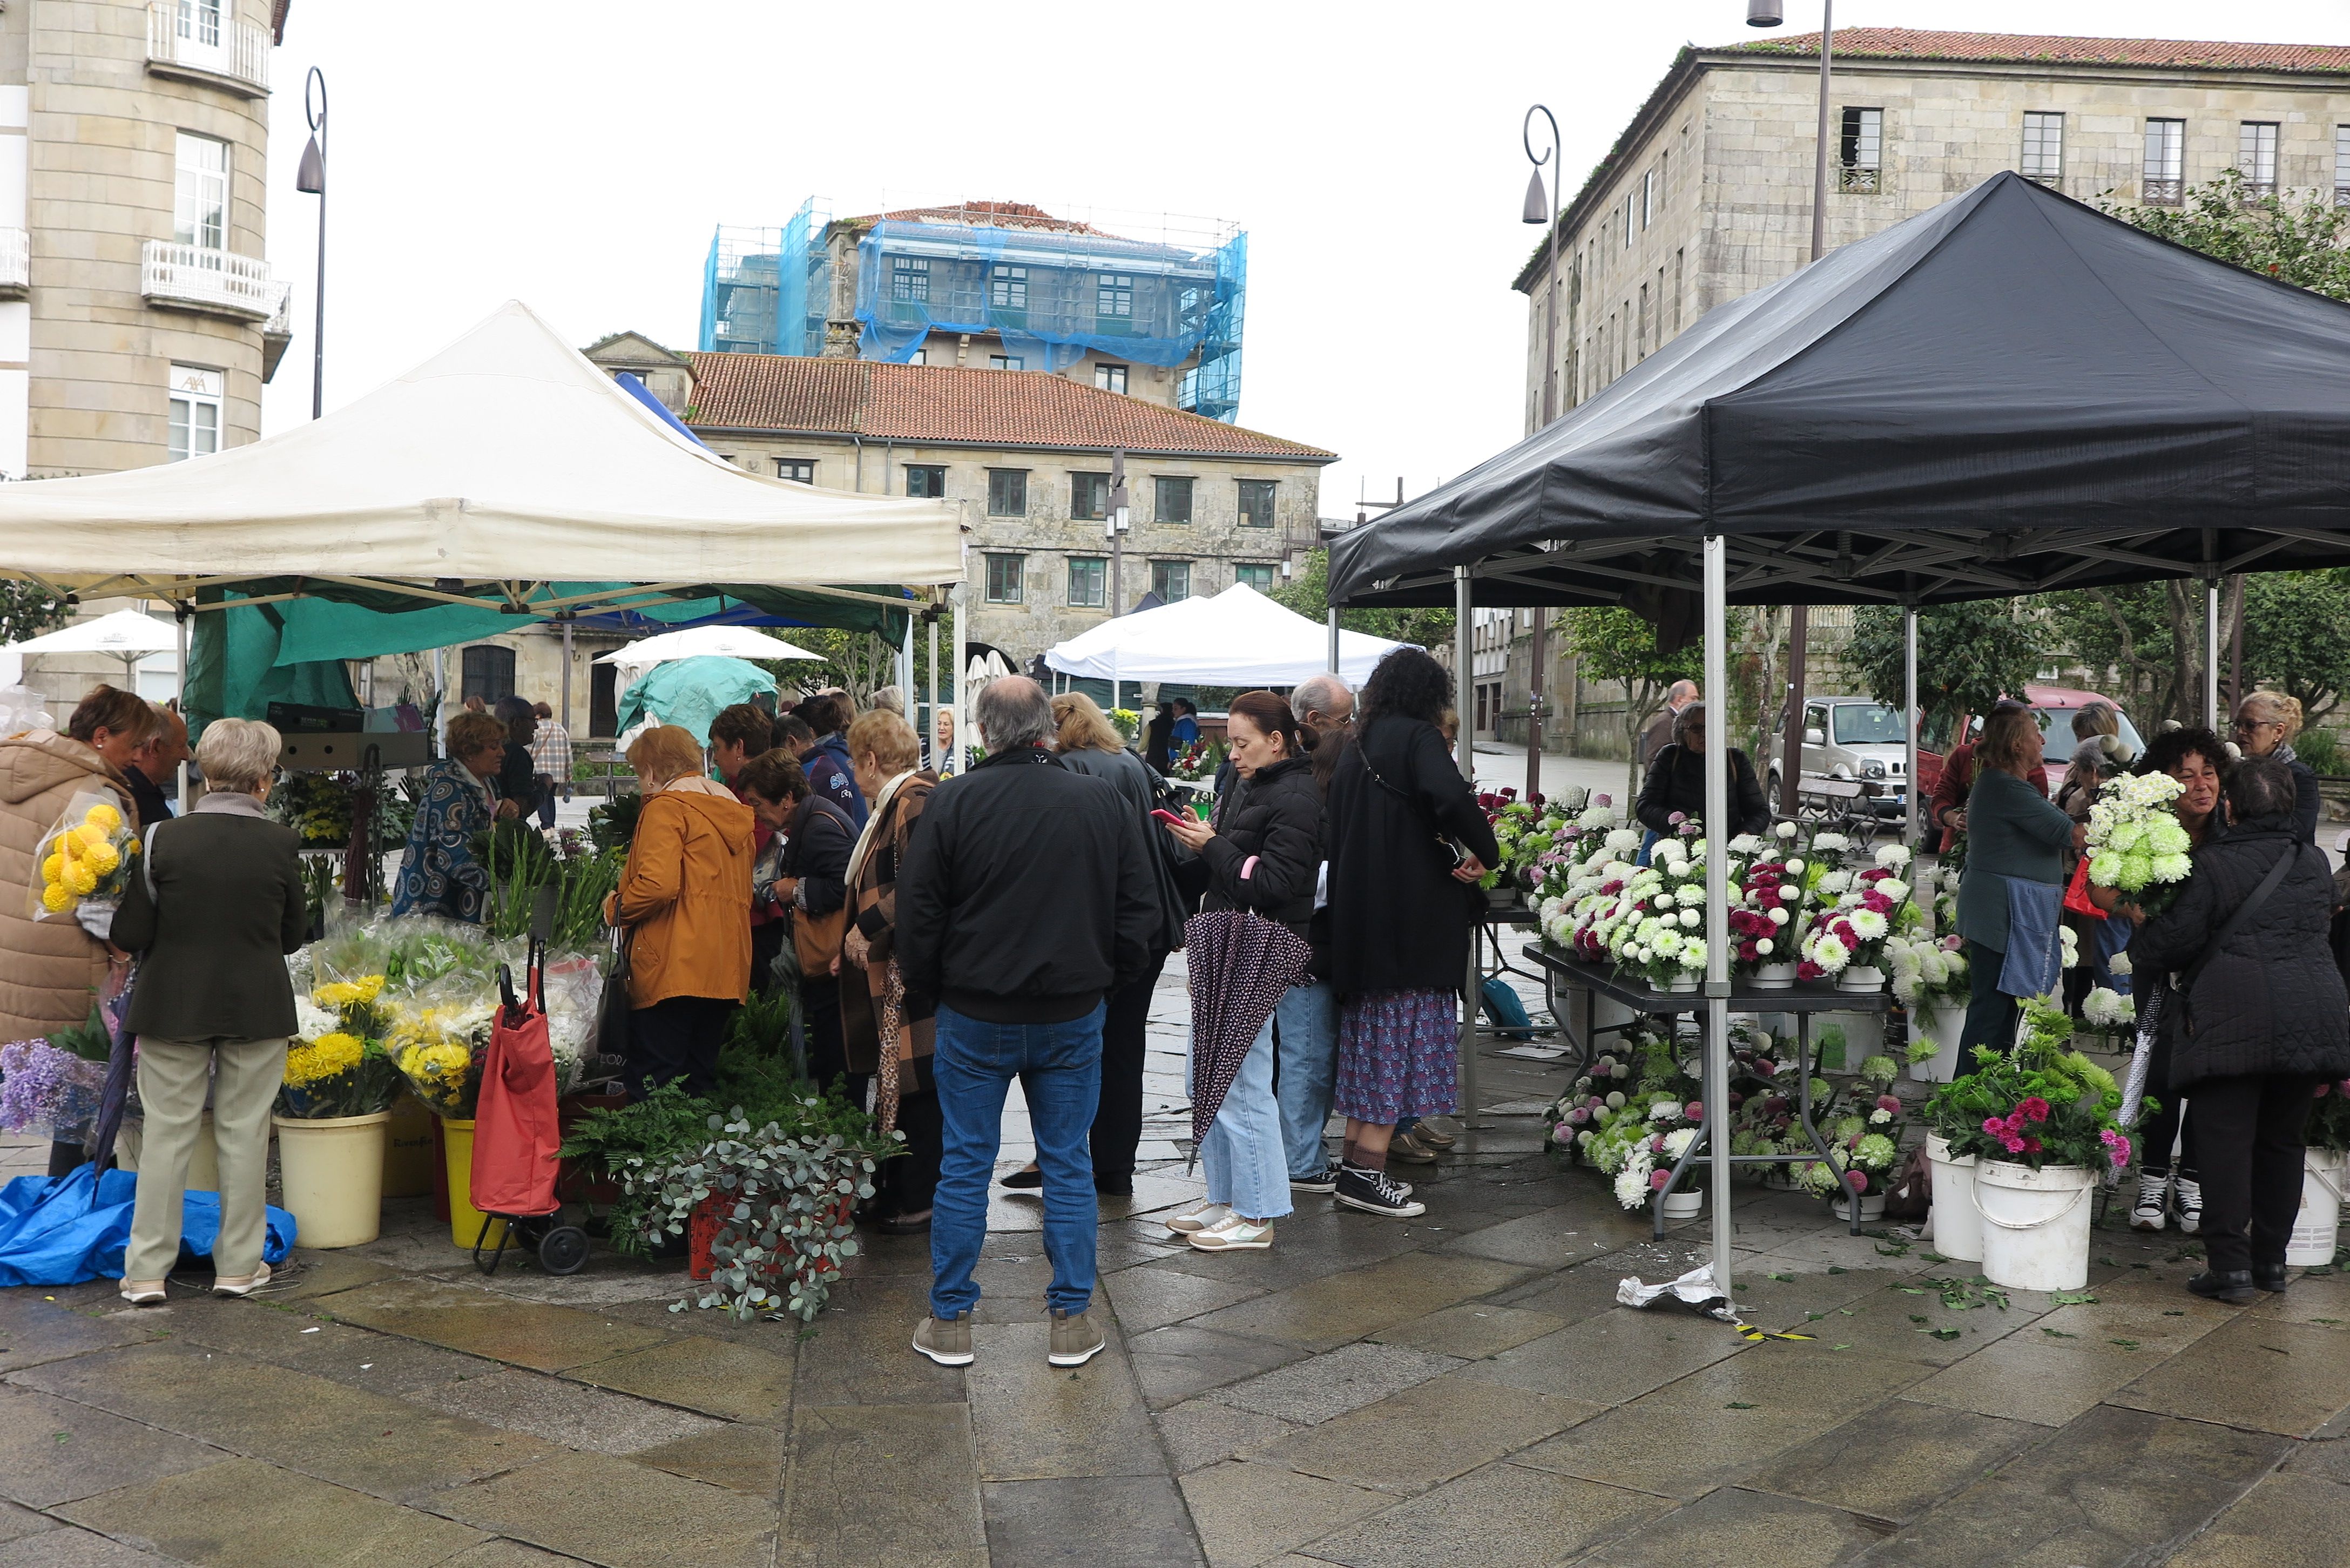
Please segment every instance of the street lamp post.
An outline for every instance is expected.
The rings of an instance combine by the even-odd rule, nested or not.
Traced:
[[[1801,721],[1805,691],[1808,605],[1798,603],[1791,607],[1790,640],[1790,682],[1783,756],[1780,810],[1790,817],[1795,815],[1800,787],[1803,731]],[[1825,251],[1825,209],[1829,156],[1833,0],[1823,0],[1814,169],[1809,259],[1816,262]],[[1749,0],[1748,26],[1765,29],[1783,25],[1783,0]],[[1917,783],[1913,775],[1904,788],[1914,794]]]
[[[319,197],[314,351],[313,419],[321,417],[323,410],[323,345],[325,311],[327,189],[326,161],[328,92],[322,71],[315,66],[310,68],[305,86],[305,109],[311,134],[301,157],[296,178],[296,190]]]
[[[1522,221],[1548,226],[1548,240],[1542,420],[1545,429],[1557,416],[1558,346],[1558,266],[1563,148],[1555,118],[1544,104],[1530,107],[1522,123],[1522,143],[1533,167]],[[1532,613],[1525,797],[1530,803],[1540,794],[1546,650],[1546,610],[1536,607]],[[1541,114],[1551,132],[1548,151],[1537,157],[1531,142],[1531,127],[1535,114]],[[1543,177],[1545,165],[1551,173],[1549,191],[1545,198]]]
[[[1126,482],[1124,449],[1120,448],[1114,452],[1111,493],[1107,510],[1106,531],[1112,546],[1111,566],[1111,613],[1114,618],[1122,616],[1124,607],[1122,581],[1123,539],[1130,525],[1129,498]],[[1112,708],[1118,707],[1120,680],[1113,680]]]

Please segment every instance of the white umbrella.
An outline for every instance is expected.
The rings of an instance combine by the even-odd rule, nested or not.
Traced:
[[[176,628],[138,610],[125,609],[88,621],[75,623],[48,633],[6,646],[2,651],[22,654],[110,653],[125,659],[129,685],[135,690],[137,662],[153,653],[175,651],[179,644]]]
[[[624,690],[658,664],[691,657],[715,656],[751,659],[795,659],[820,660],[823,657],[752,628],[738,626],[706,626],[685,628],[644,639],[598,657],[597,662],[615,665],[621,672]]]

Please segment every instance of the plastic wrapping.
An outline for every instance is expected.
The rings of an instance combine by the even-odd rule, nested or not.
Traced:
[[[64,813],[47,828],[37,846],[36,869],[26,889],[26,915],[34,920],[79,919],[86,907],[99,927],[91,933],[103,939],[110,926],[111,913],[136,867],[139,846],[126,805],[110,788],[76,791]]]

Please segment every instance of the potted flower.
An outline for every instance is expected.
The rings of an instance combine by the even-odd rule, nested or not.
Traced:
[[[1795,1179],[1800,1189],[1835,1196],[1834,1208],[1838,1219],[1850,1220],[1852,1202],[1858,1201],[1864,1222],[1882,1219],[1886,1192],[1898,1158],[1902,1106],[1889,1090],[1900,1069],[1890,1057],[1874,1055],[1862,1061],[1854,1085],[1816,1113],[1817,1122],[1830,1144],[1831,1162],[1814,1161],[1799,1168]]]
[[[1908,1013],[1910,1038],[1907,1062],[1913,1080],[1948,1084],[1956,1073],[1966,1010],[1971,995],[1971,983],[1961,939],[1955,934],[1939,939],[1921,933],[1888,940],[1884,952],[1892,971],[1891,989]]]
[[[2026,1005],[2026,1036],[2010,1055],[1978,1050],[1976,1071],[1937,1092],[1936,1101],[1963,1102],[1986,1113],[1979,1124],[1964,1128],[1943,1117],[1951,1154],[1977,1157],[1972,1201],[1982,1219],[1982,1266],[1991,1282],[2011,1289],[2074,1290],[2086,1283],[2091,1192],[2104,1175],[2128,1163],[2131,1144],[2116,1121],[2123,1095],[2110,1074],[2071,1047],[2072,1021],[2060,1010],[2034,1002]]]
[[[2312,1268],[2333,1263],[2338,1242],[2340,1211],[2345,1190],[2345,1164],[2350,1164],[2350,1080],[2316,1084],[2305,1133],[2304,1178],[2300,1211],[2287,1245],[2287,1264]]]
[[[297,1037],[289,1051],[275,1113],[284,1204],[295,1215],[303,1246],[325,1249],[349,1247],[375,1241],[380,1230],[386,1137],[392,1106],[403,1081],[380,1043],[349,1032],[341,1019],[307,1002],[297,1002]]]

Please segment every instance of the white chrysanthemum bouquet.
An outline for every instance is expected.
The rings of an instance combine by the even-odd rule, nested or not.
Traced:
[[[2086,841],[2091,885],[2116,891],[2151,915],[2168,906],[2190,873],[2191,840],[2172,806],[2184,786],[2166,774],[2116,776],[2102,785],[2091,808]]]

